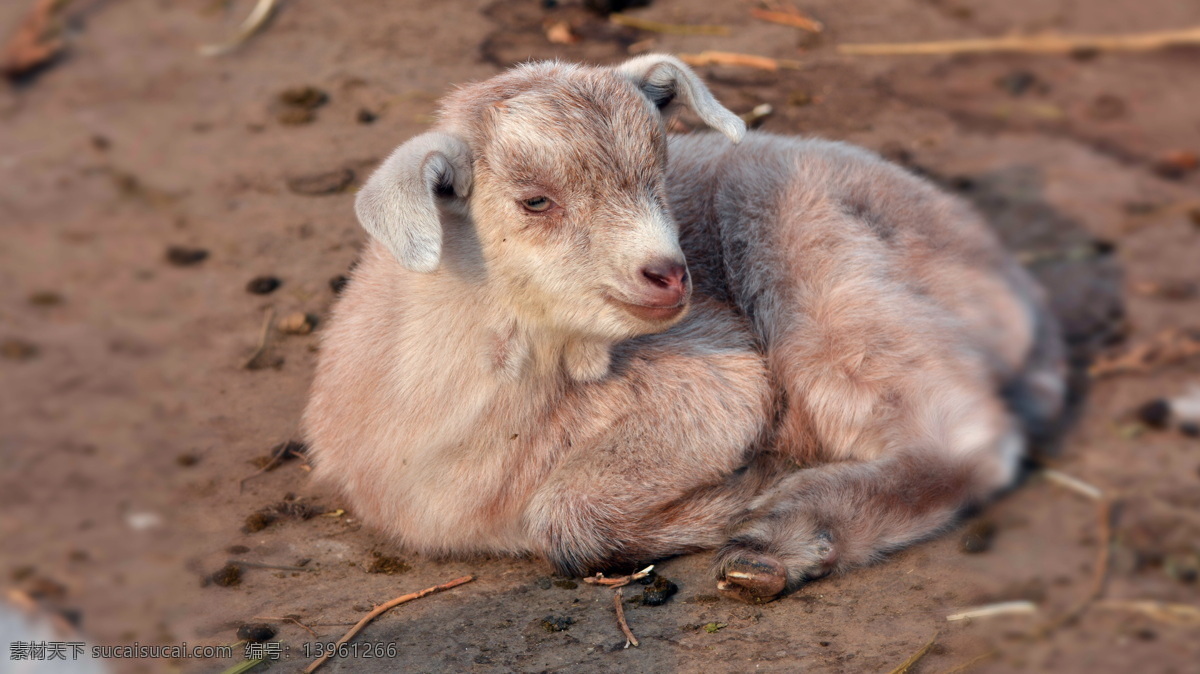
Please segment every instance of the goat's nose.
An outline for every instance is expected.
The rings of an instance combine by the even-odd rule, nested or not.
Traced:
[[[642,269],[642,276],[646,279],[650,296],[655,306],[675,306],[683,300],[687,290],[687,268],[682,262],[664,258],[651,263]]]

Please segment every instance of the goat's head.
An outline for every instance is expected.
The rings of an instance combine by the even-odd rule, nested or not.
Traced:
[[[468,249],[475,267],[527,321],[569,334],[609,342],[666,329],[685,313],[692,288],[665,192],[666,121],[678,107],[688,107],[706,123],[738,142],[746,130],[740,118],[720,105],[687,66],[670,56],[648,55],[614,68],[594,68],[554,63],[529,63],[489,80],[464,87],[446,99],[436,130],[414,138],[393,152],[358,195],[357,211],[364,228],[388,246],[401,264],[412,271],[446,273],[444,259]]]

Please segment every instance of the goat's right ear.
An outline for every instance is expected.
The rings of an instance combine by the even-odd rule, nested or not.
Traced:
[[[443,234],[437,201],[452,192],[456,198],[466,198],[469,194],[472,178],[472,157],[469,147],[456,137],[441,132],[429,132],[411,139],[392,153],[374,173],[357,195],[355,209],[361,224],[370,234],[385,244],[404,267],[415,272],[431,272],[437,268],[441,257]]]

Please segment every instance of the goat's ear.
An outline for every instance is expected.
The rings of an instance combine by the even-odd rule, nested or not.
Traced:
[[[442,198],[465,198],[469,194],[472,178],[471,151],[464,142],[453,136],[438,132],[429,132],[411,139],[392,153],[374,173],[357,195],[355,209],[361,224],[373,236],[385,244],[404,267],[415,272],[430,272],[437,268],[441,255],[443,234],[437,199]]]
[[[632,59],[616,67],[617,71],[631,80],[659,109],[664,115],[670,115],[677,106],[688,107],[709,126],[729,137],[735,143],[740,141],[746,132],[746,126],[742,119],[719,103],[704,84],[687,65],[675,57],[662,54],[649,54]]]

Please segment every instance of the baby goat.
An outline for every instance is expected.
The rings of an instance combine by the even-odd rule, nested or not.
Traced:
[[[542,62],[525,65],[450,94],[434,129],[410,140],[390,155],[357,196],[357,215],[371,238],[329,325],[305,420],[318,475],[338,486],[356,513],[412,549],[437,555],[478,552],[535,553],[567,576],[716,547],[718,588],[742,600],[767,601],[811,578],[858,565],[938,532],[963,508],[1011,484],[1026,444],[1022,430],[1057,418],[1065,391],[1062,347],[1039,290],[969,207],[871,153],[845,144],[750,133],[678,59],[650,54],[611,69]],[[666,135],[664,122],[683,107],[723,134]]]

